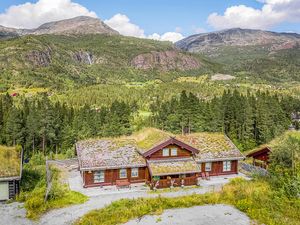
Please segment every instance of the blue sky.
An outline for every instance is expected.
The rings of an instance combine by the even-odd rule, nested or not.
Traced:
[[[296,32],[300,33],[300,0],[209,0],[205,1],[195,0],[114,0],[107,1],[87,0],[11,0],[9,1],[0,1],[0,24],[5,26],[24,27],[32,28],[49,20],[56,20],[74,16],[80,14],[96,16],[107,22],[112,27],[125,35],[145,37],[151,36],[156,32],[157,38],[161,38],[166,33],[175,33],[185,36],[201,32],[206,32],[234,27],[262,29],[285,32]],[[32,3],[23,5],[28,2]]]

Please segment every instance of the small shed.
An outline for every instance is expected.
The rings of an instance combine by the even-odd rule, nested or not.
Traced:
[[[267,165],[268,167],[270,157],[269,156],[271,152],[271,148],[268,146],[263,146],[253,151],[246,155],[247,157],[252,158],[253,158],[253,164],[254,166],[258,166],[263,168],[267,168]]]
[[[22,172],[22,148],[18,146],[14,147],[0,146],[0,201],[4,201],[13,198],[19,193],[21,176]]]

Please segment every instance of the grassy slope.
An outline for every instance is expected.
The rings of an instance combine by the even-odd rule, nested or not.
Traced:
[[[221,192],[204,194],[205,195],[194,195],[182,197],[168,198],[163,197],[153,198],[142,198],[131,200],[126,199],[117,201],[102,209],[92,211],[84,216],[76,222],[76,225],[86,225],[90,224],[99,225],[110,225],[126,223],[128,221],[132,219],[139,218],[145,215],[152,214],[160,214],[166,209],[191,207],[193,206],[209,204],[218,204],[222,203],[232,205],[244,212],[252,219],[264,224],[277,224],[294,225],[299,224],[300,218],[299,209],[300,211],[300,199],[288,199],[280,195],[271,189],[268,183],[264,181],[247,181],[239,179],[233,179],[229,184],[225,185]]]
[[[280,50],[272,52],[268,50],[270,46],[252,46],[236,47],[226,46],[224,47],[220,47],[213,49],[208,53],[204,53],[210,56],[212,60],[224,65],[224,68],[227,72],[243,77],[249,76],[252,80],[265,80],[269,82],[296,81],[300,81],[300,48],[289,49],[285,50]]]

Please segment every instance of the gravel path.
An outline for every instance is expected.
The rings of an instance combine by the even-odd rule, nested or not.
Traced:
[[[20,224],[25,225],[68,225],[73,223],[74,221],[93,209],[98,209],[104,207],[114,201],[124,198],[132,199],[140,197],[147,197],[151,198],[159,196],[158,194],[154,194],[147,192],[128,192],[130,193],[125,193],[106,195],[95,196],[91,197],[86,203],[80,205],[76,205],[65,208],[53,210],[47,213],[38,221],[34,222],[26,219],[25,215],[26,213],[24,209],[22,204],[18,203],[6,204],[0,205],[0,218],[2,218],[1,224],[10,225]],[[168,197],[174,197],[188,195],[195,193],[202,194],[210,191],[219,190],[222,185],[214,185],[207,187],[197,188],[174,192],[159,193],[161,196]]]
[[[114,190],[117,188],[90,188],[86,189],[82,187],[80,175],[78,171],[74,170],[76,164],[71,160],[67,165],[63,162],[59,162],[65,169],[67,178],[68,176],[70,188],[89,196],[89,200],[85,203],[80,205],[76,205],[60,209],[52,210],[41,217],[40,221],[31,221],[26,218],[26,212],[21,203],[14,203],[8,204],[0,203],[0,224],[11,225],[70,225],[76,220],[92,210],[102,208],[114,201],[124,198],[132,199],[142,197],[154,198],[160,195],[166,197],[174,197],[188,195],[195,193],[198,194],[203,194],[207,192],[220,190],[223,185],[229,182],[229,178],[244,175],[235,175],[227,177],[223,177],[213,178],[209,181],[202,181],[201,187],[182,190],[174,192],[165,192],[157,194],[150,193],[143,187],[136,187],[129,190]]]
[[[155,224],[160,225],[183,225],[214,225],[218,224],[239,225],[250,225],[250,219],[243,213],[233,207],[226,205],[206,205],[204,206],[198,206],[190,208],[174,209],[169,210],[165,210],[162,214],[163,215],[146,216],[140,219],[132,220],[124,225],[151,225]]]

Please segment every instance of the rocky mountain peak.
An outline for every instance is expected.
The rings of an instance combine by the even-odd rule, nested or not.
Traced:
[[[111,28],[103,22],[100,19],[86,16],[80,16],[74,18],[46,23],[42,25],[33,31],[33,34],[104,34],[102,33],[109,34],[119,34],[119,33]]]
[[[0,26],[0,38],[7,38],[27,35],[31,34],[36,35],[48,34],[67,35],[97,34],[101,34],[118,35],[119,33],[111,28],[102,21],[100,19],[86,16],[79,16],[74,18],[57,21],[45,23],[35,29],[19,29],[11,28]]]
[[[198,34],[190,36],[176,43],[176,45],[178,48],[192,52],[205,52],[209,47],[209,49],[222,46],[253,46],[266,45],[270,46],[270,50],[278,49],[291,48],[297,46],[300,42],[300,34],[284,33],[279,33],[267,31],[250,29],[233,28],[214,32]]]

